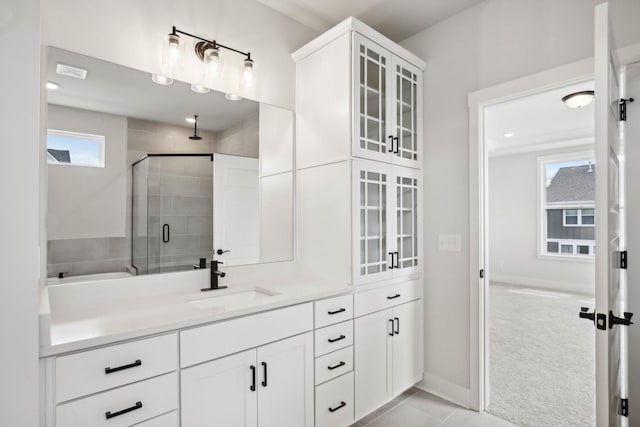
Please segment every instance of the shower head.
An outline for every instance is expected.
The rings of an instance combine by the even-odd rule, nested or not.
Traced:
[[[198,115],[194,115],[194,135],[190,136],[189,139],[192,140],[199,140],[203,139],[197,134],[197,125]]]

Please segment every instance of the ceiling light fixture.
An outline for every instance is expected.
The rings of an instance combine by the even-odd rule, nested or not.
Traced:
[[[47,81],[46,86],[47,89],[51,90],[55,90],[59,88],[60,86],[56,83],[49,81]]]
[[[594,90],[586,90],[572,93],[562,97],[562,101],[570,108],[577,109],[584,107],[588,105],[593,101],[594,95]]]
[[[198,40],[195,45],[194,50],[195,55],[205,64],[204,73],[206,79],[214,80],[221,74],[221,50],[226,50],[244,56],[242,63],[243,69],[242,79],[245,85],[250,85],[253,79],[254,69],[254,61],[252,60],[250,52],[245,52],[219,43],[215,40],[209,40],[180,30],[173,26],[172,32],[165,36],[163,51],[163,65],[169,69],[172,70],[183,64],[184,56],[184,43],[180,35],[183,35]]]
[[[201,137],[197,135],[197,120],[199,116],[198,115],[194,115],[193,121],[194,125],[194,135],[190,136],[189,139],[192,140],[199,140],[203,139]]]
[[[516,134],[512,132],[508,132],[503,134],[503,136],[506,138],[510,138],[514,136]]]
[[[193,117],[187,117],[185,120],[186,122],[191,123],[195,123],[196,121],[197,120]]]
[[[152,74],[152,81],[155,83],[162,85],[171,85],[173,82],[173,78],[162,75],[156,74]]]
[[[238,101],[244,99],[240,96],[235,94],[227,93],[226,92],[225,97],[226,99],[232,101]]]

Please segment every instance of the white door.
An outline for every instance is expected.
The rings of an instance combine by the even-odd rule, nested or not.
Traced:
[[[259,392],[258,403],[259,427],[313,427],[314,417],[314,401],[313,332],[303,334],[257,348],[258,364],[258,386]]]
[[[392,224],[391,195],[392,175],[391,166],[377,162],[361,160],[353,160],[353,196],[352,200],[353,224],[353,282],[357,285],[392,278],[391,260],[393,255]]]
[[[355,319],[354,330],[354,355],[355,385],[355,419],[359,419],[386,403],[391,397],[391,370],[389,365],[391,358],[391,341],[393,337],[393,322],[392,309],[374,313]]]
[[[419,186],[421,182],[421,174],[419,170],[400,167],[394,167],[392,181],[392,210],[394,217],[390,219],[393,229],[391,235],[395,239],[391,243],[393,255],[393,277],[404,276],[421,272],[422,267],[420,253],[422,246],[422,242],[420,238],[422,234],[422,222],[419,214],[422,210],[422,190]]]
[[[225,266],[258,263],[260,246],[259,237],[259,190],[258,159],[238,156],[225,155],[214,153],[213,229],[213,244],[214,252],[218,250],[227,251],[221,255],[215,254],[216,259],[224,262]]]
[[[418,335],[419,327],[419,305],[422,301],[418,300],[401,305],[393,308],[394,331],[393,342],[392,365],[392,387],[393,397],[398,395],[412,386],[420,380],[419,358],[419,347],[420,340]]]
[[[257,383],[256,349],[247,351],[182,370],[181,375],[181,418],[183,426],[194,427],[226,426],[249,427],[257,427],[257,384],[254,388],[254,371],[256,375],[255,379]]]
[[[624,87],[615,58],[615,47],[612,42],[608,3],[603,3],[595,8],[595,159],[597,167],[596,178],[596,297],[597,328],[596,337],[596,413],[598,427],[628,426],[628,419],[622,413],[622,399],[628,398],[627,339],[627,326],[613,322],[615,316],[622,318],[627,310],[626,297],[626,268],[620,264],[620,257],[625,249],[624,190],[624,126],[620,116],[620,101],[624,96],[620,89]]]
[[[422,70],[393,55],[391,85],[393,89],[391,92],[393,97],[392,101],[393,105],[390,121],[392,125],[393,147],[393,164],[419,168],[422,161],[421,155],[422,133],[421,121],[422,113]]]
[[[390,91],[392,56],[390,52],[358,33],[354,33],[353,40],[353,102],[353,155],[356,156],[390,163],[394,152],[393,130],[390,123],[393,101]]]

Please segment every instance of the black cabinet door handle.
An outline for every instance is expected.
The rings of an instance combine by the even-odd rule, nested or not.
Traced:
[[[267,363],[265,362],[261,362],[261,364],[263,367],[263,380],[261,383],[261,384],[263,387],[267,387],[267,369],[268,371]]]
[[[105,413],[105,416],[107,420],[133,411],[139,409],[143,407],[142,401],[138,401],[134,406],[118,411],[113,413],[109,411]]]
[[[395,269],[399,269],[400,268],[399,263],[399,252],[395,251],[397,252],[394,252],[395,256],[395,263],[394,267]]]
[[[337,406],[334,408],[328,408],[331,413],[332,411],[332,413],[346,406],[346,402],[342,401],[341,402],[338,406]]]
[[[392,319],[387,320],[389,321],[391,325],[390,324],[391,328],[389,334],[389,336],[394,336],[394,320]]]
[[[333,315],[344,312],[347,310],[344,308],[340,308],[340,309],[332,311],[328,311],[329,316],[330,315]]]
[[[346,338],[346,336],[344,335],[340,335],[339,337],[331,339],[330,337],[328,340],[328,342],[331,343],[337,342]]]
[[[250,391],[256,391],[256,367],[253,365],[251,365],[250,368],[252,372],[252,384],[250,387]]]
[[[394,152],[393,150],[394,154],[399,154],[399,140],[397,136],[392,138],[395,141],[396,145],[395,151]]]
[[[389,269],[393,269],[395,268],[394,264],[394,252],[390,252],[388,253],[391,257],[391,263],[388,267]]]
[[[396,323],[396,328],[394,332],[396,335],[399,334],[400,324],[399,318],[397,317],[394,318],[394,319]]]
[[[105,374],[109,374],[120,371],[128,369],[135,367],[141,366],[142,364],[141,359],[140,361],[139,359],[134,362],[130,364],[124,365],[117,367],[114,368],[108,367],[105,368]]]
[[[330,370],[334,370],[343,366],[347,364],[343,361],[342,361],[337,364],[332,366],[328,366],[329,371]]]
[[[391,148],[389,149],[388,150],[389,153],[393,153],[394,151],[394,147],[393,145],[394,137],[390,135],[388,137],[389,141],[390,139],[391,144]]]
[[[170,240],[170,228],[169,224],[164,224],[162,230],[162,240],[164,243],[168,243]]]
[[[396,294],[392,296],[387,296],[387,299],[390,300],[395,299],[401,296],[400,294]]]

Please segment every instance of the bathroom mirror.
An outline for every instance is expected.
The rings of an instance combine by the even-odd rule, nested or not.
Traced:
[[[201,268],[201,259],[210,260],[214,257],[229,266],[292,260],[293,253],[293,113],[287,110],[218,92],[198,93],[187,83],[176,81],[168,85],[156,84],[148,73],[56,48],[49,48],[47,76],[47,168],[48,190],[47,217],[47,270],[50,284],[73,281],[167,272]]]

